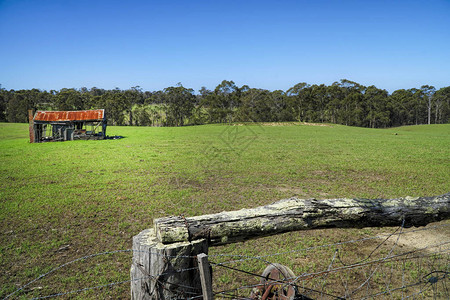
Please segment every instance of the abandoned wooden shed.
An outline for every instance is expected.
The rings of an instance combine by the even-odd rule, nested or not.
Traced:
[[[82,139],[86,140],[93,139],[104,139],[106,136],[106,130],[107,122],[104,109],[98,109],[96,110],[72,111],[37,111],[33,117],[33,112],[29,110],[29,118],[30,124],[29,128],[30,132],[30,143],[37,143],[49,141],[62,141]]]

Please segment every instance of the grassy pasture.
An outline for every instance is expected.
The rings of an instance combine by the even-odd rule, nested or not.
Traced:
[[[28,124],[0,123],[0,297],[4,297],[22,285],[61,264],[83,256],[99,252],[130,248],[132,236],[151,226],[155,217],[184,214],[189,216],[264,205],[291,196],[320,198],[347,197],[385,198],[403,196],[422,196],[443,194],[450,190],[450,125],[413,126],[388,129],[368,129],[335,125],[319,126],[309,124],[260,124],[210,125],[175,128],[161,127],[108,127],[108,135],[123,135],[125,139],[115,140],[28,144]],[[130,252],[98,257],[77,263],[57,271],[30,287],[21,297],[41,296],[129,279]],[[321,230],[292,233],[211,249],[212,254],[233,254],[252,255],[267,254],[372,235],[383,231],[378,229]],[[280,262],[291,266],[297,274],[320,266],[321,261],[329,260],[332,254],[318,251],[313,256],[282,257]],[[129,296],[129,283],[112,287],[70,295],[81,298],[124,298]],[[215,276],[216,288],[244,284],[247,279],[219,270]],[[263,263],[247,266],[258,274],[263,270]],[[357,254],[349,254],[348,260],[354,259]]]

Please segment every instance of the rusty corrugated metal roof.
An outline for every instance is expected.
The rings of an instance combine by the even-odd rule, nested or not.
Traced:
[[[62,121],[60,122],[69,121],[99,121],[104,119],[104,109],[99,109],[97,110],[71,111],[37,111],[34,117],[34,121],[40,121],[55,122]]]

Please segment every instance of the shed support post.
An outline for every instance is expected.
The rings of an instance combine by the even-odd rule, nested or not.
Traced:
[[[202,289],[199,270],[197,264],[197,260],[196,256],[201,253],[208,253],[208,244],[206,240],[202,239],[190,242],[183,242],[164,245],[158,241],[153,229],[148,229],[143,231],[133,238],[133,258],[130,272],[131,278],[131,299],[153,299],[157,300],[170,299],[184,299],[202,294]]]
[[[29,126],[29,133],[30,143],[35,143],[35,136],[34,125],[34,121],[33,110],[28,110]]]

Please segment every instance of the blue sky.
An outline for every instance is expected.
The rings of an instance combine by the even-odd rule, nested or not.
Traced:
[[[375,85],[391,92],[397,89],[419,87],[425,83],[439,88],[450,85],[450,0],[404,1],[338,1],[193,1],[102,1],[0,0],[0,84],[7,89],[52,89],[90,87],[126,89],[138,85],[149,91],[157,90],[180,83],[197,91],[202,86],[212,89],[224,79],[232,80],[239,86],[246,84],[252,87],[285,90],[299,82],[330,84],[344,78],[366,85]]]

